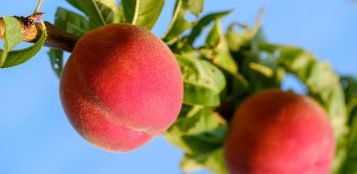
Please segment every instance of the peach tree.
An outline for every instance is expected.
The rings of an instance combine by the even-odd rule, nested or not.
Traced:
[[[150,124],[146,128],[154,130],[155,134],[162,133],[168,142],[172,143],[185,152],[180,165],[183,172],[190,172],[204,168],[216,173],[224,174],[228,172],[224,156],[224,146],[236,108],[240,106],[248,97],[258,92],[273,88],[280,88],[286,75],[293,75],[301,81],[306,89],[306,94],[320,104],[328,116],[329,122],[332,126],[336,149],[334,155],[331,173],[335,174],[342,173],[348,174],[357,173],[356,159],[357,155],[357,80],[352,77],[340,76],[327,61],[320,61],[312,53],[295,46],[274,44],[267,42],[261,29],[262,17],[262,11],[254,26],[250,27],[241,23],[234,21],[224,30],[221,23],[221,19],[230,14],[230,10],[201,15],[205,0],[177,0],[173,9],[171,22],[164,35],[159,37],[163,47],[168,48],[180,71],[183,94],[179,92],[179,87],[171,93],[165,94],[167,99],[173,96],[172,100],[178,101],[181,108],[176,120],[168,121],[168,125],[156,129],[163,118],[152,118]],[[61,78],[66,62],[65,52],[74,52],[77,45],[87,34],[109,25],[115,24],[135,26],[148,33],[154,26],[157,20],[161,15],[165,0],[121,0],[120,4],[113,0],[95,0],[89,1],[65,0],[81,13],[58,7],[54,22],[42,21],[41,17],[44,13],[39,12],[42,1],[40,0],[34,13],[27,17],[10,16],[0,18],[0,38],[4,40],[4,45],[0,53],[0,68],[9,68],[23,64],[33,58],[42,47],[46,46],[51,48],[48,52],[51,67],[56,75]],[[160,69],[162,64],[155,59],[146,63],[142,60],[139,69],[148,64],[146,78],[153,76],[161,77],[159,72],[151,74],[150,68],[155,69]],[[85,111],[84,105],[78,104],[74,110],[75,102],[64,102],[65,108],[71,108],[70,114],[79,111],[68,118],[77,119],[77,115]],[[124,68],[117,60],[123,57],[130,60],[132,53],[125,54],[107,59],[108,55],[101,57],[107,63],[117,64],[116,68]],[[76,61],[76,68],[67,71],[76,71],[76,69],[86,69],[82,74],[97,68],[95,62],[88,67],[84,57],[82,61]],[[124,75],[120,78],[111,78],[109,83],[117,83],[128,84],[126,89],[129,94],[132,80]],[[146,112],[161,113],[169,113],[170,105],[164,105],[164,112],[161,107],[157,112],[153,112],[155,100],[150,100],[144,104],[153,105]],[[127,133],[119,132],[115,138],[125,141],[136,140],[126,136],[135,136],[135,133]],[[99,39],[98,43],[89,39],[94,46],[84,49],[84,51],[94,51],[88,48],[105,49],[100,43],[110,43]],[[166,80],[151,81],[145,89],[150,89],[150,84],[163,84],[165,88],[169,88],[169,73]],[[140,53],[142,58],[159,57],[166,53],[151,53],[149,47],[145,53]],[[19,50],[12,50],[20,43],[24,41],[34,43],[30,47]],[[78,79],[67,80],[72,75],[67,73],[65,81],[70,81],[78,91],[70,93],[74,95],[82,91],[76,85]],[[148,117],[133,118],[125,123],[132,125],[138,123],[154,115],[148,115]],[[109,101],[120,93],[121,88],[114,88],[111,92],[106,95]],[[100,77],[88,84],[82,85],[81,87],[93,86],[105,84]],[[85,132],[80,132],[84,126],[75,125],[79,121],[71,121],[79,133],[84,134],[97,129],[89,129]],[[113,67],[98,63],[101,72]],[[105,130],[90,142],[94,143],[101,136],[107,136]],[[147,45],[139,42],[133,44],[145,49]],[[118,39],[118,45],[125,45],[126,39]],[[85,78],[91,79],[95,74],[88,73]],[[122,69],[118,69],[119,74],[128,74]],[[185,18],[189,14],[194,16],[194,20]],[[197,38],[204,38],[204,43],[197,42]],[[118,101],[125,101],[120,96]],[[119,37],[128,36],[130,32]],[[124,51],[118,46],[119,52]],[[154,86],[162,90],[159,85]],[[105,75],[111,76],[111,72]],[[262,106],[256,106],[257,110]]]

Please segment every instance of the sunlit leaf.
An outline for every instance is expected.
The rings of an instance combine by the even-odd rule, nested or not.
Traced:
[[[47,32],[45,29],[42,33],[41,37],[39,39],[35,44],[30,47],[24,49],[12,51],[8,53],[8,55],[5,61],[3,66],[4,68],[19,65],[27,61],[36,55],[40,50],[43,46],[46,40],[47,36]]]
[[[21,25],[19,21],[16,18],[12,17],[3,17],[4,24],[5,28],[4,41],[4,49],[1,51],[0,52],[1,57],[0,58],[0,67],[3,67],[6,60],[10,51],[11,50],[17,46],[15,45],[17,45],[23,41],[24,36],[21,29]]]
[[[220,148],[216,150],[207,155],[193,155],[187,154],[184,159],[185,161],[185,158],[196,162],[196,165],[200,164],[202,166],[215,173],[220,174],[227,174],[229,173],[226,166],[224,156],[224,149],[222,148]],[[183,167],[186,167],[184,162],[181,163]]]
[[[134,24],[135,25],[142,26],[148,29],[152,29],[161,13],[162,10],[165,2],[165,0],[122,0],[121,3],[120,10],[121,18],[121,22]]]
[[[227,15],[231,13],[231,11],[222,11],[224,12],[220,12],[209,14],[203,17],[197,22],[192,29],[192,30],[188,38],[187,44],[188,44],[192,45],[197,38],[201,33],[203,29],[213,22],[222,18]]]
[[[238,67],[231,54],[228,46],[226,38],[222,30],[221,25],[219,20],[216,20],[215,23],[212,28],[207,37],[206,41],[207,49],[212,52],[209,53],[211,54],[206,55],[207,58],[212,60],[213,63],[218,66],[228,71],[233,74],[237,74],[238,72]]]
[[[176,0],[176,4],[172,20],[171,21],[170,25],[167,31],[163,37],[166,42],[172,43],[178,39],[179,39],[179,36],[187,30],[193,27],[194,23],[187,20],[185,17],[186,14],[192,14],[196,16],[196,19],[202,11],[203,9],[204,0]]]
[[[210,106],[215,106],[219,105],[220,101],[219,97],[220,93],[225,87],[225,79],[221,71],[210,63],[204,60],[196,58],[189,58],[178,55],[175,55],[180,65],[183,74],[184,84],[184,104],[194,105],[196,104]]]
[[[117,22],[117,18],[116,18],[118,11],[117,13],[117,8],[116,1],[114,0],[90,0],[86,1],[78,0],[65,0],[68,2],[72,5],[80,10],[84,13],[98,26],[100,26],[112,23]]]
[[[222,146],[227,132],[227,123],[216,113],[211,109],[197,106],[192,108],[192,109],[187,115],[182,118],[180,122],[176,123],[164,134],[166,139],[189,154],[208,154],[214,151]]]
[[[254,25],[251,29],[246,25],[240,24],[235,22],[229,25],[228,29],[226,34],[227,42],[231,51],[239,51],[240,47],[241,47],[245,45],[251,44],[252,41],[254,37],[256,37],[260,29],[262,24],[263,10],[261,10],[260,14]],[[235,27],[237,27],[243,29],[243,32],[241,33],[235,31]]]

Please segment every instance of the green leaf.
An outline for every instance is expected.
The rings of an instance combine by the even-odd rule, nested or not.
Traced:
[[[197,105],[214,106],[218,106],[220,102],[220,98],[219,96],[221,92],[225,86],[225,79],[223,73],[217,68],[207,61],[196,58],[189,58],[179,55],[175,55],[180,65],[181,70],[183,74],[184,86],[184,103],[190,105],[194,105],[199,104]]]
[[[212,131],[216,129],[222,125],[225,125],[226,123],[224,119],[216,113],[213,112],[211,108],[206,108],[202,106],[197,105],[192,107],[187,114],[183,116],[180,114],[182,118],[181,117],[179,122],[178,120],[172,127],[172,129],[177,129],[177,133],[179,134],[190,135],[198,135],[203,133]],[[219,141],[223,140],[224,136],[223,135],[222,139],[218,140]]]
[[[117,22],[117,18],[116,17],[118,14],[116,2],[115,0],[90,0],[86,1],[78,0],[66,0],[66,1],[86,14],[96,25],[96,26],[100,26],[112,23]]]
[[[196,172],[197,171],[202,169],[203,168],[202,164],[201,164],[194,159],[193,157],[186,155],[182,158],[180,165],[181,168],[184,173]]]
[[[35,44],[30,47],[24,49],[12,51],[8,53],[8,56],[3,66],[3,68],[11,67],[19,65],[26,62],[37,54],[43,46],[46,40],[47,36],[47,32],[45,29],[42,33],[41,37],[39,39]]]
[[[72,11],[59,7],[56,12],[55,21],[54,25],[63,31],[71,33],[77,36],[81,36],[88,32],[97,27],[95,24],[91,22],[86,18]],[[60,77],[61,74],[63,69],[63,51],[58,50],[54,49],[50,49],[48,53],[50,60],[51,66],[57,77]]]
[[[144,27],[150,30],[152,29],[160,15],[165,3],[165,0],[122,0],[120,7],[121,22],[130,23],[134,25],[136,25]]]
[[[216,173],[227,173],[223,158],[223,151],[222,149],[228,129],[227,123],[220,115],[213,111],[213,109],[198,105],[189,107],[184,105],[183,109],[177,122],[170,127],[168,131],[164,133],[164,137],[170,142],[185,151],[185,155],[181,163],[181,167],[184,172],[191,172],[200,169],[204,167]]]
[[[197,18],[201,12],[202,12],[204,3],[204,0],[177,0],[172,20],[171,21],[169,28],[163,37],[166,42],[172,43],[179,39],[179,36],[187,30],[193,27],[193,23],[192,23],[185,19],[185,16],[187,13],[192,14],[194,14]]]
[[[227,31],[226,36],[229,47],[231,51],[239,51],[242,46],[251,44],[252,40],[256,37],[260,29],[262,24],[263,10],[261,10],[260,14],[254,25],[251,30],[247,25],[246,25],[235,23],[230,24],[230,25]],[[236,27],[236,26],[243,29],[243,33],[240,33],[236,32],[234,28]]]
[[[347,109],[349,117],[348,125],[350,127],[348,135],[346,138],[347,146],[345,155],[346,155],[345,159],[341,160],[341,168],[338,172],[337,170],[336,173],[347,174],[357,174],[357,166],[355,165],[357,161],[357,81],[354,77],[346,76],[341,78],[341,85],[343,86],[345,94],[345,97],[347,105]]]
[[[58,78],[60,77],[63,69],[63,51],[62,51],[55,49],[50,49],[50,52],[49,50],[48,54],[50,58],[50,60],[51,66],[53,70]]]
[[[165,138],[171,143],[175,145],[186,152],[186,153],[193,154],[207,154],[221,147],[223,143],[214,143],[208,142],[204,139],[198,136],[184,135],[177,135],[177,133],[172,133],[168,132],[164,134]]]
[[[231,13],[231,11],[222,11],[224,12],[220,12],[209,14],[205,16],[197,22],[194,27],[193,27],[191,32],[188,38],[187,44],[192,45],[197,38],[201,33],[203,29],[209,25],[211,23],[222,18]]]
[[[8,56],[8,53],[20,43],[23,41],[24,35],[22,32],[20,23],[16,18],[12,17],[3,17],[5,27],[4,42],[4,50],[0,51],[1,58],[0,61],[0,67],[3,67],[6,60]]]
[[[167,140],[180,148],[189,154],[206,154],[210,153],[223,145],[224,140],[228,130],[226,121],[211,109],[207,108],[199,107],[193,107],[191,111],[179,122],[175,123],[164,135]]]
[[[357,174],[357,164],[356,166],[357,160],[357,114],[354,114],[350,130],[349,140],[349,144],[347,154],[347,156],[339,173],[344,174]]]
[[[181,167],[184,171],[189,172],[191,172],[195,170],[193,169],[198,169],[199,166],[204,167],[213,172],[219,174],[228,174],[227,168],[225,162],[224,156],[224,152],[223,148],[220,148],[216,150],[207,155],[198,155],[200,154],[194,155],[186,154],[183,159],[181,163]]]
[[[91,23],[84,17],[76,13],[66,9],[59,7],[57,10],[55,18],[55,26],[62,30],[63,31],[71,33],[77,36],[81,36],[88,32],[94,28],[97,27]]]
[[[354,104],[357,99],[357,79],[351,76],[344,76],[342,77],[341,78],[341,84],[344,89],[345,93],[346,104],[347,102],[349,106],[350,105],[351,105],[348,111],[348,112],[351,117],[352,113],[351,113],[354,108],[357,107],[357,104]]]
[[[237,74],[238,72],[238,67],[236,63],[231,55],[227,42],[226,38],[221,28],[220,20],[216,20],[214,25],[208,35],[206,41],[206,46],[207,50],[205,51],[209,51],[209,54],[205,53],[205,57],[211,60],[216,65],[228,71],[233,74]]]

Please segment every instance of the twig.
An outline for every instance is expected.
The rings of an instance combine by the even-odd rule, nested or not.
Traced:
[[[33,14],[37,14],[39,11],[40,6],[41,7],[43,0],[39,0],[39,1]]]
[[[79,38],[80,37],[78,37],[74,35],[63,31],[59,29],[50,23],[48,22],[44,22],[44,25],[46,28],[48,35],[47,39],[45,43],[45,46],[65,51],[70,52],[72,51],[75,45]],[[42,27],[40,23],[34,23],[34,21],[28,18],[20,17],[16,17],[21,21],[22,31],[24,34],[24,39],[22,39],[26,42],[35,43],[41,36],[43,29],[43,25]],[[5,29],[4,22],[2,18],[0,18],[0,39],[4,39]]]

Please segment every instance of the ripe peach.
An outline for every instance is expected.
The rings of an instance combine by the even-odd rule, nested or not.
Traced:
[[[330,123],[326,114],[320,106],[309,97],[298,95],[291,92],[283,92],[276,89],[260,92],[250,97],[242,103],[235,113],[232,122],[231,129],[225,143],[225,159],[229,169],[232,174],[328,174],[334,154],[335,148],[335,140]]]
[[[111,24],[90,32],[82,37],[75,46],[70,58],[66,64],[60,81],[60,92],[62,104],[70,122],[80,135],[93,144],[108,151],[129,151],[144,144],[154,137],[166,130],[176,119],[180,110],[183,98],[183,82],[179,66],[172,52],[162,41],[146,29],[128,24]]]

